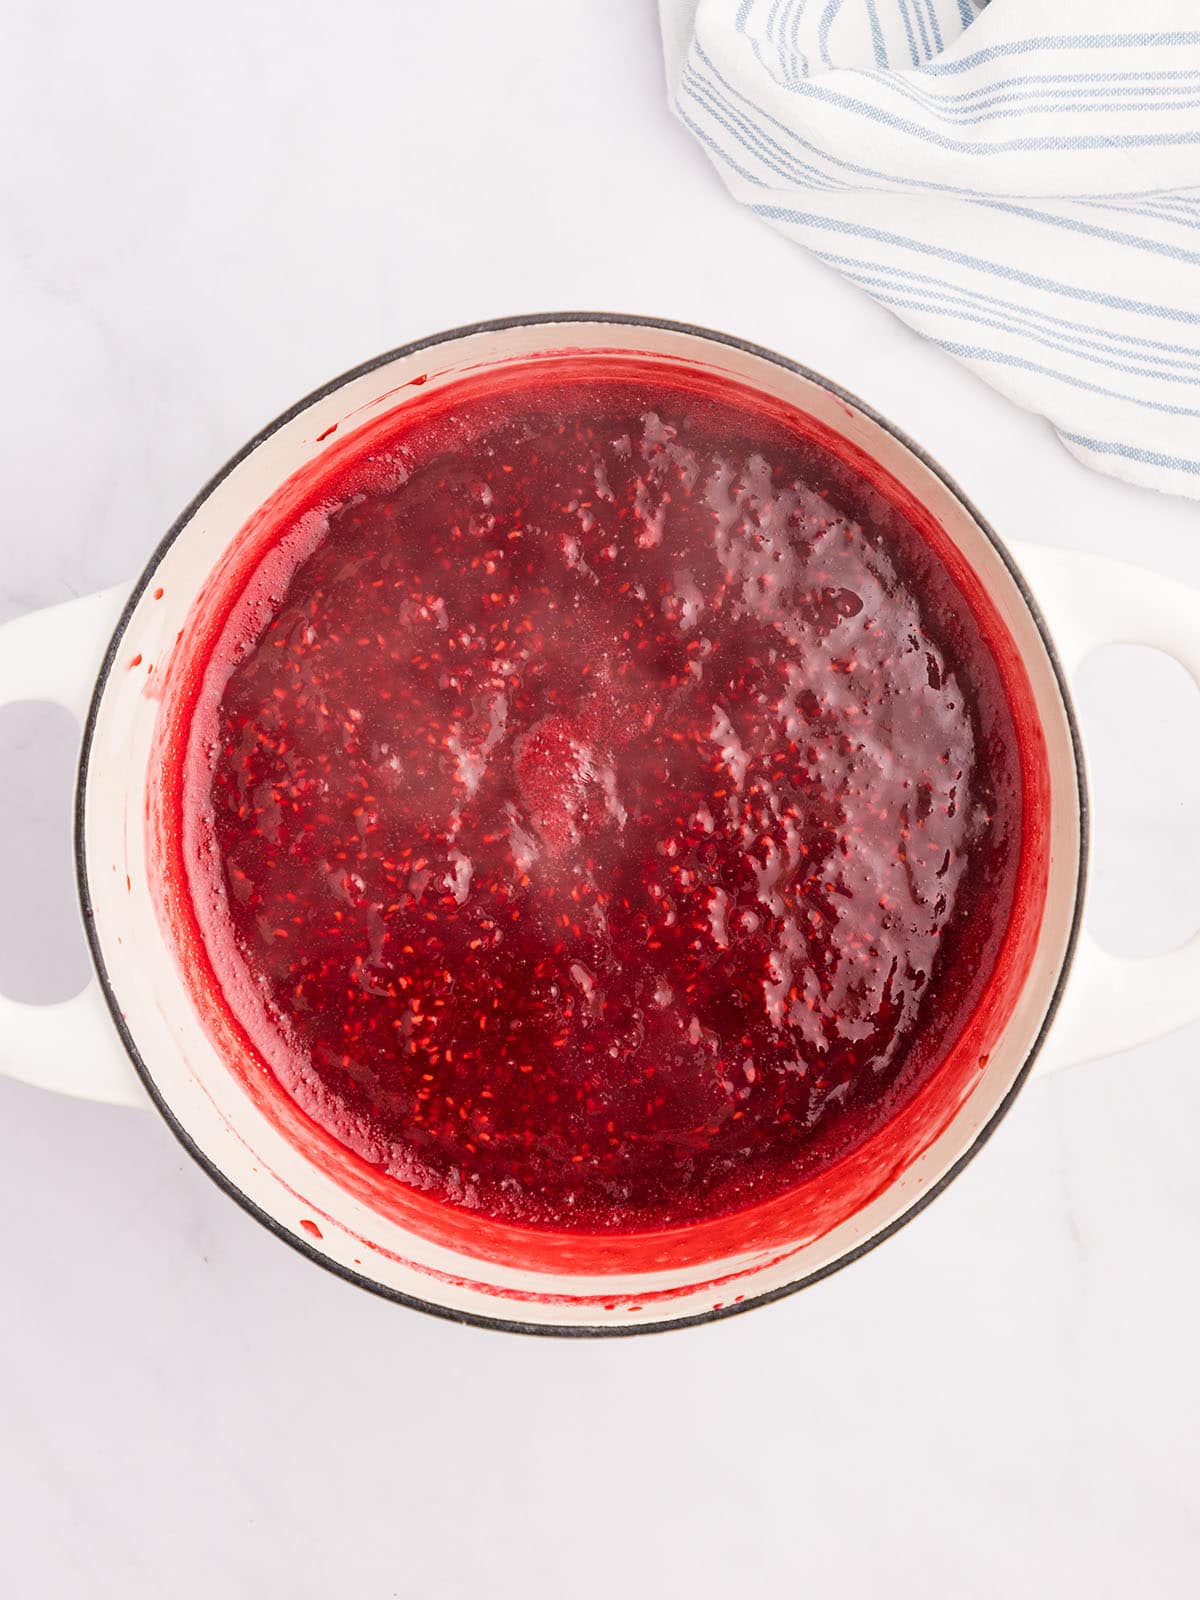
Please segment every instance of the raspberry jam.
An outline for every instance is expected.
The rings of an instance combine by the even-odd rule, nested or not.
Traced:
[[[1021,765],[1002,679],[964,594],[901,511],[777,406],[757,406],[750,391],[699,386],[670,366],[629,373],[596,362],[510,384],[500,397],[454,385],[400,412],[356,454],[352,441],[275,520],[212,638],[185,744],[181,818],[189,898],[214,983],[257,1060],[316,1123],[379,1173],[436,1199],[518,1224],[580,1232],[631,1232],[714,1217],[784,1193],[879,1130],[938,1068],[985,990],[1012,908],[1022,825]]]

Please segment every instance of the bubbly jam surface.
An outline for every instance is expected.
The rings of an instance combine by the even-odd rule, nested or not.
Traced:
[[[211,648],[185,748],[183,818],[189,897],[222,998],[256,1055],[308,1115],[371,1166],[438,1199],[531,1227],[634,1232],[718,1215],[781,1194],[878,1130],[942,1062],[988,982],[1011,908],[1023,820],[1019,751],[999,672],[962,593],[913,527],[887,499],[781,415],[736,392],[700,393],[673,369],[631,377],[591,366],[584,375],[532,376],[500,398],[454,393],[336,472],[310,510],[284,517]]]

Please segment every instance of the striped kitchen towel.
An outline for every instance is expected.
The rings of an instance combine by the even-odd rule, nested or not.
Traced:
[[[1019,403],[1048,417],[1072,453],[1091,465],[1142,485],[1200,498],[1200,0],[990,0],[857,0],[660,0],[673,110],[709,153],[732,194]]]

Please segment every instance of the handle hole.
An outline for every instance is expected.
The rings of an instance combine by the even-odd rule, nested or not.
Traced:
[[[91,971],[80,922],[73,869],[72,800],[80,734],[77,723],[62,707],[44,702],[22,702],[0,707],[0,879],[4,914],[0,915],[0,993],[14,999],[44,1004],[69,998],[84,989]]]
[[[1098,648],[1081,667],[1074,693],[1084,731],[1092,797],[1092,834],[1088,926],[1097,941],[1113,954],[1132,957],[1161,954],[1180,945],[1197,930],[1200,904],[1200,744],[1200,690],[1178,660],[1143,645],[1116,644]]]

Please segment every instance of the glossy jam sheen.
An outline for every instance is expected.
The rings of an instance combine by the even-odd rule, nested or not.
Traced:
[[[1021,762],[1000,676],[963,595],[904,516],[842,463],[778,417],[690,387],[673,369],[634,380],[590,368],[585,381],[533,379],[497,400],[448,397],[328,479],[316,509],[283,518],[213,646],[187,740],[182,821],[191,905],[223,1000],[259,1058],[309,1116],[374,1168],[437,1199],[528,1226],[629,1233],[715,1216],[782,1194],[877,1131],[939,1066],[984,989],[1009,919],[1021,834]]]

